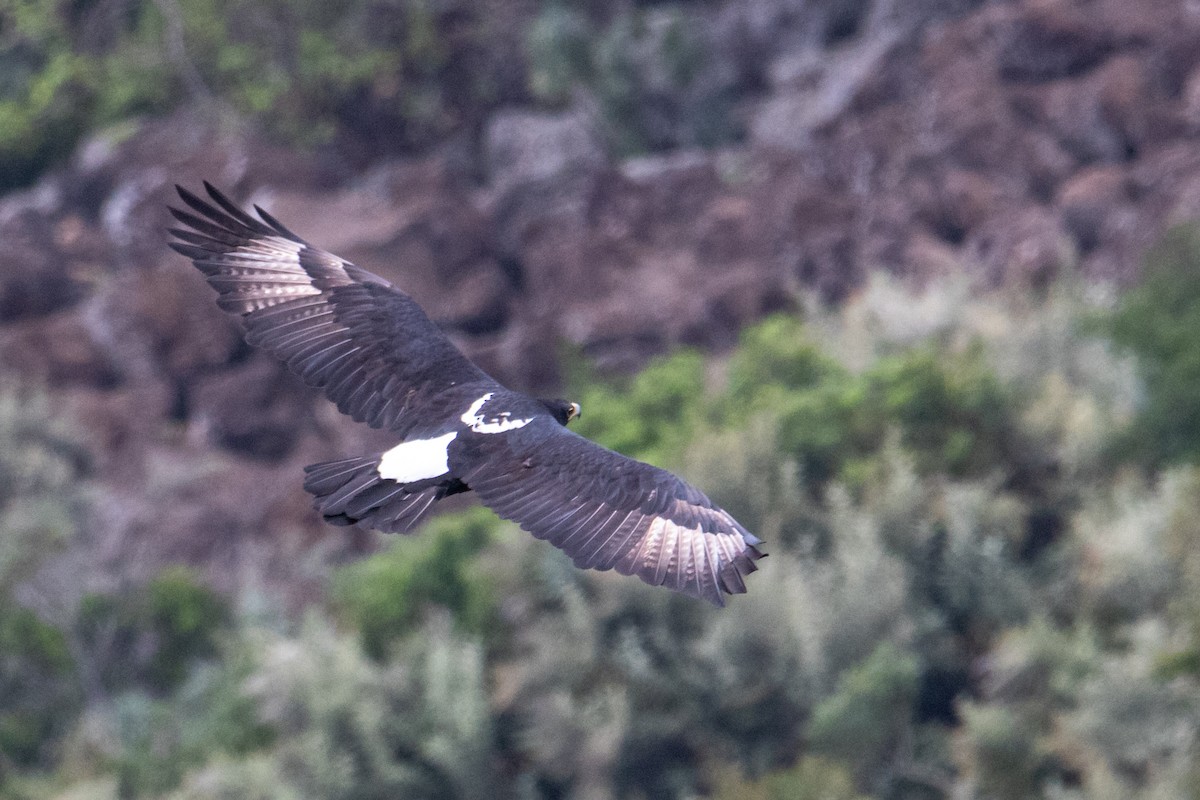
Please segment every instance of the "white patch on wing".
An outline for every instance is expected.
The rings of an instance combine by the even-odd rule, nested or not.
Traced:
[[[408,483],[438,477],[449,472],[447,448],[457,434],[453,431],[441,436],[429,439],[406,441],[389,450],[383,454],[376,470],[382,478],[404,483]]]
[[[461,418],[462,422],[467,425],[476,433],[495,434],[522,427],[531,422],[533,418],[519,419],[511,419],[511,412],[503,412],[487,420],[478,414],[482,408],[492,397],[494,393],[490,392],[475,400]]]
[[[485,403],[490,400],[494,393],[488,392],[476,400],[472,404],[462,416],[461,421],[468,426],[472,426],[481,421],[477,414]]]

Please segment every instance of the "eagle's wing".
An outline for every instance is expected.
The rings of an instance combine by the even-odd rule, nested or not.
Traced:
[[[543,540],[547,540],[571,556],[576,566],[636,575],[650,585],[664,585],[723,607],[725,594],[746,592],[744,577],[755,570],[761,542],[698,490],[666,471],[615,453],[562,427],[548,416],[540,416],[522,428],[498,435],[462,434],[450,447],[451,466],[491,509]]]
[[[494,381],[463,355],[410,297],[378,276],[304,242],[257,206],[261,220],[250,217],[205,181],[211,204],[177,185],[178,194],[191,211],[171,208],[172,215],[187,227],[170,229],[177,240],[170,247],[192,260],[218,292],[220,308],[243,317],[248,342],[272,352],[311,385],[322,389],[344,414],[373,426],[405,433],[421,420],[411,411],[426,407],[441,391],[460,393],[465,385],[496,386]]]

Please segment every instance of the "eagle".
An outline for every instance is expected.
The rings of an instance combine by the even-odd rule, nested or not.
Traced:
[[[579,404],[559,399],[540,399],[507,389],[463,355],[411,297],[381,277],[307,243],[257,205],[255,219],[206,181],[207,200],[177,185],[184,208],[169,207],[181,227],[171,227],[173,249],[193,262],[217,293],[218,307],[242,319],[247,342],[271,353],[356,421],[395,435],[397,444],[384,452],[308,465],[304,485],[326,522],[398,533],[412,532],[441,498],[470,491],[495,513],[564,551],[579,568],[615,571],[724,606],[725,595],[746,592],[745,577],[756,570],[762,542],[704,494],[670,472],[613,452],[569,430],[567,424],[581,413]]]

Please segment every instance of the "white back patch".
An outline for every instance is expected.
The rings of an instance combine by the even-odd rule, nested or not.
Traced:
[[[381,477],[401,483],[408,483],[438,477],[449,473],[447,448],[457,433],[452,431],[437,438],[406,441],[387,451],[381,457],[377,470]]]
[[[519,419],[511,419],[511,413],[506,411],[486,421],[479,413],[482,408],[492,397],[494,393],[490,392],[475,400],[461,418],[462,422],[467,425],[476,433],[495,434],[522,427],[531,422],[533,418]]]

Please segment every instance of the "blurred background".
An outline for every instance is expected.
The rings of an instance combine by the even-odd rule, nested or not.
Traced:
[[[1190,0],[737,0],[626,2],[591,0],[0,0],[0,797],[22,800],[373,800],[385,798],[863,800],[1185,798],[1200,794],[1200,213],[1200,8]],[[264,355],[247,347],[193,266],[164,247],[175,182],[199,191],[201,179],[265,208],[310,241],[382,274],[415,296],[486,370],[516,388],[582,402],[581,433],[687,476],[765,540],[771,558],[724,611],[618,575],[579,572],[559,552],[465,501],[406,538],[322,526],[301,487],[303,465],[382,446]]]

